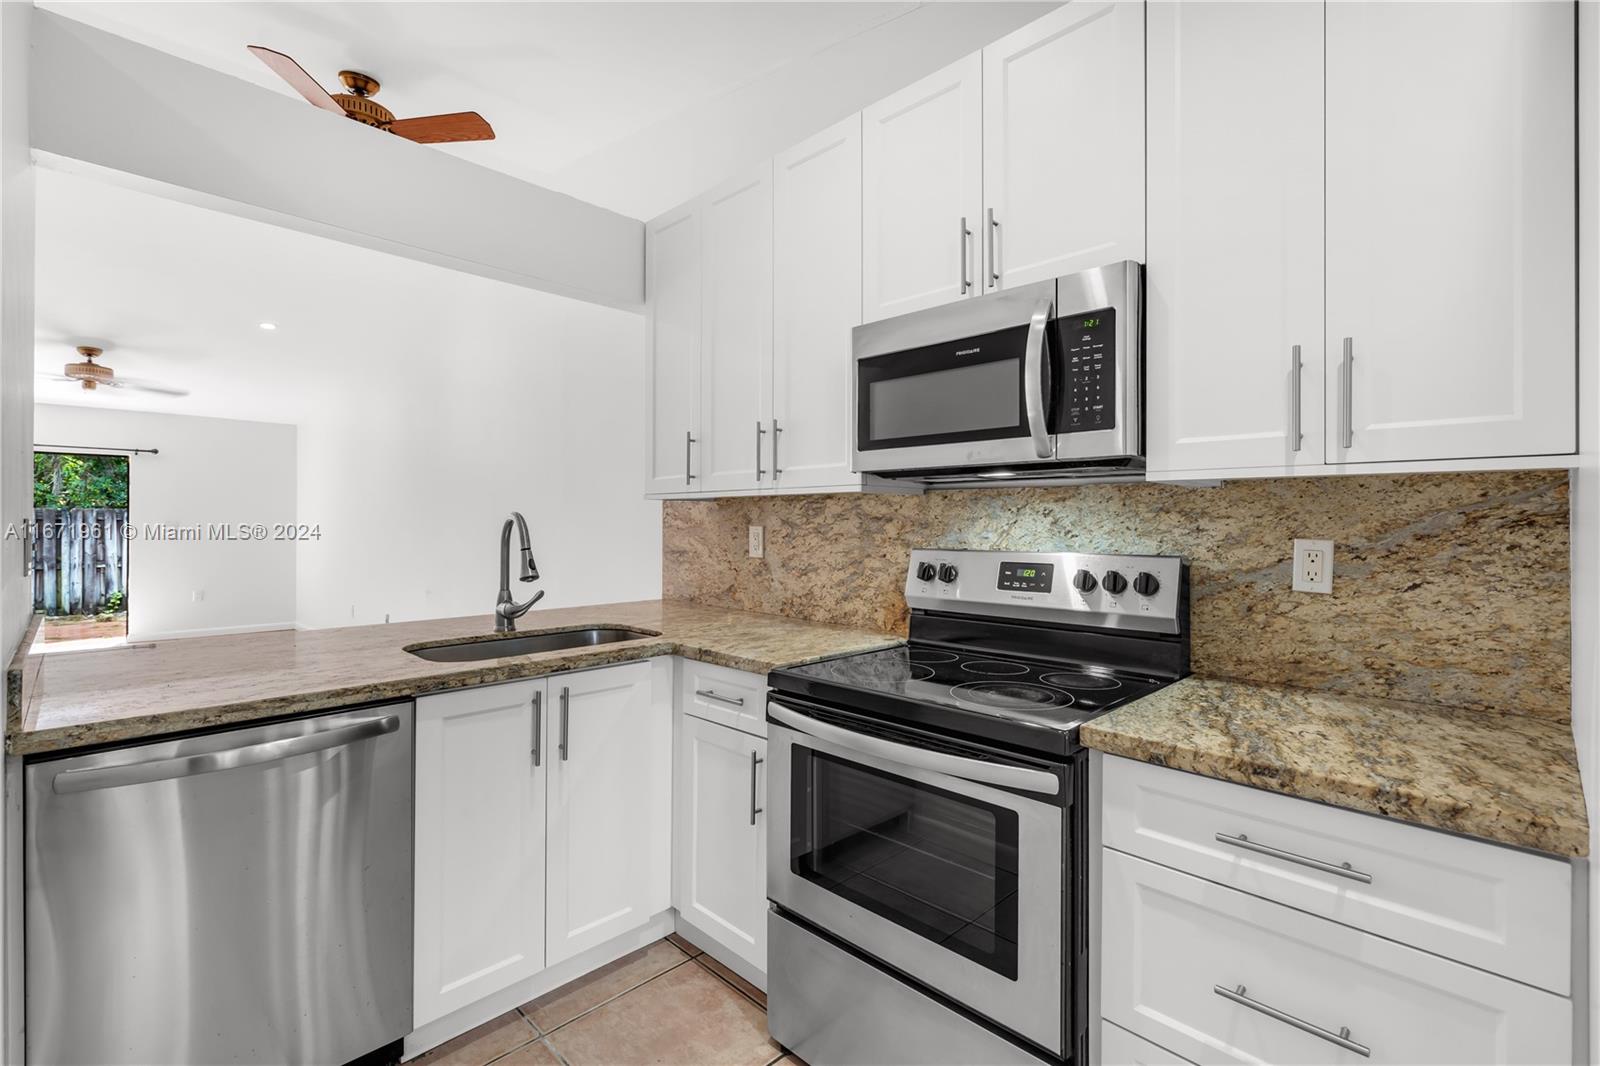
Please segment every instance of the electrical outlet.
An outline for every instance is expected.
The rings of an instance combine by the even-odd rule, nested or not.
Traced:
[[[1334,555],[1334,543],[1330,540],[1295,539],[1293,543],[1293,573],[1292,590],[1297,591],[1331,595],[1332,586]]]
[[[750,525],[748,529],[748,554],[750,558],[764,558],[764,526]]]
[[[199,603],[204,601],[205,597],[205,589],[192,590],[191,597],[191,603]]]

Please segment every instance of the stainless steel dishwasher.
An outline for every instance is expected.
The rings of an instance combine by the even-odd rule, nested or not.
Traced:
[[[34,1066],[62,1064],[341,1064],[382,1050],[410,1031],[412,1014],[412,906],[413,706],[404,702],[32,762],[25,769],[26,1053]]]

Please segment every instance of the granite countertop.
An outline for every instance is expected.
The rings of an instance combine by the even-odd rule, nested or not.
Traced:
[[[518,635],[595,626],[641,629],[650,635],[619,643],[464,663],[434,663],[405,652],[407,646],[449,643],[493,634],[492,615],[318,630],[288,630],[136,643],[105,650],[27,654],[32,631],[7,669],[7,750],[15,754],[35,754],[433,692],[673,654],[752,673],[902,643],[892,635],[685,602],[658,600],[538,611],[523,617]]]
[[[1118,709],[1081,729],[1082,743],[1103,752],[1394,819],[1566,857],[1588,853],[1588,821],[1569,722],[1520,714],[1497,714],[1288,688],[1191,677]]]

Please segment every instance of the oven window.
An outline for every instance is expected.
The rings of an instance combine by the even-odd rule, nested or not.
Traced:
[[[979,431],[1015,427],[1017,420],[1018,363],[1012,360],[972,364],[910,376],[874,381],[869,384],[869,436],[874,442],[919,437],[942,437]]]
[[[791,863],[794,873],[1012,980],[1016,979],[1018,934],[1017,881],[1018,818],[1014,811],[795,746],[792,807],[796,824]]]

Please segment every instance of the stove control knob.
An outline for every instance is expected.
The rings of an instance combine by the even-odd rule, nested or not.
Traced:
[[[924,562],[918,565],[916,572],[917,579],[924,582],[928,582],[934,580],[936,573],[936,569],[933,563]]]
[[[1128,587],[1127,579],[1119,572],[1115,570],[1109,570],[1103,575],[1102,583],[1107,592],[1113,595],[1119,595]]]
[[[940,565],[938,569],[938,577],[940,581],[947,584],[952,583],[957,579],[958,573],[957,567],[952,564],[946,563]]]
[[[1080,592],[1086,594],[1095,590],[1098,584],[1097,579],[1089,570],[1079,569],[1073,579],[1073,585]]]
[[[1153,595],[1160,589],[1160,583],[1155,576],[1147,572],[1140,572],[1135,578],[1133,582],[1134,591],[1140,595],[1148,597]]]

